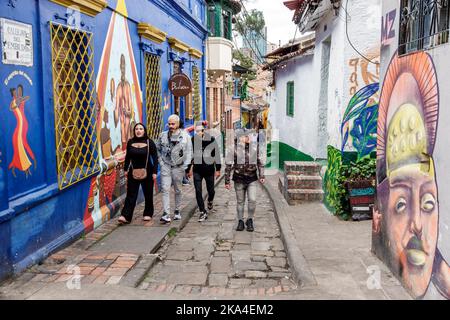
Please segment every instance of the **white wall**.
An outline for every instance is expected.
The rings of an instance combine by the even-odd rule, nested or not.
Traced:
[[[345,9],[341,7],[337,16],[333,10],[328,14],[316,28],[316,45],[314,57],[302,57],[294,59],[287,63],[285,68],[276,70],[276,86],[271,107],[270,119],[273,126],[282,129],[279,136],[281,141],[315,158],[326,158],[326,146],[331,145],[340,149],[342,141],[340,129],[343,115],[352,96],[350,92],[351,87],[356,86],[349,81],[355,68],[350,65],[350,61],[357,62],[357,70],[358,86],[352,90],[357,91],[365,86],[364,76],[372,72],[377,74],[377,69],[370,65],[366,68],[362,59],[350,46],[346,36]],[[372,0],[369,6],[365,0],[350,0],[348,4],[349,10],[348,32],[353,43],[357,49],[368,56],[379,56],[380,22],[381,13],[380,0]],[[328,87],[328,105],[326,126],[327,138],[327,145],[319,144],[319,131],[323,129],[318,127],[319,123],[319,105],[321,85],[321,75],[323,42],[331,38],[331,44]],[[294,118],[286,117],[286,83],[291,80],[295,81],[295,93],[296,105]],[[351,146],[345,150],[352,150]]]
[[[286,62],[286,67],[282,69],[278,69],[276,73],[276,89],[272,96],[273,101],[271,105],[270,118],[271,123],[274,130],[279,130],[279,137],[280,141],[289,145],[294,148],[314,157],[316,153],[316,144],[317,136],[310,133],[316,128],[316,111],[315,113],[317,95],[314,89],[314,81],[312,81],[313,72],[313,56],[307,56],[305,57],[299,57]],[[286,116],[286,106],[287,84],[290,81],[294,81],[295,104],[294,111],[294,117]]]

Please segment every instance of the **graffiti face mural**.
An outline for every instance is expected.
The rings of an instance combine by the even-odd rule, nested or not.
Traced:
[[[388,263],[399,276],[407,289],[417,298],[424,297],[431,282],[444,297],[449,298],[450,282],[450,270],[447,263],[442,258],[437,247],[439,214],[438,191],[433,156],[438,121],[439,103],[439,94],[437,78],[431,57],[423,51],[400,58],[396,55],[389,66],[384,83],[380,101],[378,129],[378,156],[377,160],[378,190],[377,209],[374,215],[374,228],[375,238],[379,236],[381,248],[375,248],[387,253]]]
[[[24,90],[22,85],[18,85],[18,87],[10,89],[12,99],[9,110],[15,115],[17,125],[14,131],[12,143],[13,143],[13,158],[8,168],[12,171],[13,176],[16,177],[16,169],[25,173],[27,178],[31,173],[31,169],[32,165],[31,160],[33,160],[36,168],[36,159],[32,150],[29,145],[27,138],[28,132],[28,122],[25,113],[25,104],[31,98],[28,96],[24,96]]]

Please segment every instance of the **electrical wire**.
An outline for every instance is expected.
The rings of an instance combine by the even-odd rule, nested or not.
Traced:
[[[253,50],[251,43],[250,43],[245,35],[246,31],[245,33],[246,30],[244,30],[244,34],[242,35],[247,41],[251,50],[252,49],[253,53],[254,51],[256,58],[257,56],[257,60],[259,60],[258,57],[259,57],[262,59],[264,57],[257,46],[256,47],[257,50],[259,54],[260,55],[256,54],[255,50]],[[250,16],[242,0],[239,0],[244,10],[243,9],[244,17],[248,18]],[[260,36],[261,36],[263,40],[267,43],[267,41],[266,36],[264,36],[257,30],[252,30],[254,31]],[[244,24],[240,24],[244,27],[246,26]],[[259,62],[256,63],[259,65],[261,65],[257,63]]]
[[[256,46],[258,53],[256,53],[256,52],[252,46],[251,42],[248,39],[246,35],[245,29],[242,35],[249,45],[249,47],[254,54],[255,54],[256,60],[257,61],[253,61],[259,66],[263,65],[259,63],[259,61],[258,57],[263,57],[263,56],[259,50],[260,49]],[[259,56],[258,54],[259,52]]]
[[[351,41],[348,32],[348,20],[349,16],[348,9],[348,1],[350,0],[346,0],[346,5],[345,9],[346,15],[345,23],[346,27],[346,33],[347,39],[350,45],[359,55],[370,63],[377,65],[381,64],[379,62],[375,62],[371,60],[365,56],[357,49],[355,47]]]

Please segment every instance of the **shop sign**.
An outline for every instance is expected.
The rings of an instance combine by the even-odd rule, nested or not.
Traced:
[[[2,51],[2,64],[20,65],[29,67],[33,66],[33,48],[32,25],[26,24],[11,20],[0,18],[0,23]]]
[[[186,96],[190,94],[192,90],[192,85],[191,81],[187,75],[182,73],[177,73],[172,76],[169,80],[169,89],[175,97],[182,97]]]

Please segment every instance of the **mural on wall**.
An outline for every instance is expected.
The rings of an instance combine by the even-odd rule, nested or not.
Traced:
[[[343,153],[347,144],[351,139],[352,145],[357,152],[358,156],[358,160],[368,156],[376,149],[377,137],[378,101],[374,97],[378,94],[379,88],[378,82],[365,87],[356,93],[351,99],[342,119],[341,130],[342,143],[341,152]]]
[[[328,146],[327,150],[328,156],[328,164],[326,172],[324,176],[323,182],[325,191],[325,202],[328,207],[334,211],[339,204],[338,203],[340,200],[338,181],[339,174],[342,164],[342,155],[340,151],[332,146]]]
[[[366,54],[367,60],[362,57],[353,58],[349,60],[349,65],[351,69],[349,92],[351,97],[341,122],[341,152],[346,151],[346,147],[351,151],[357,151],[359,160],[369,155],[376,149],[376,124],[378,112],[379,93],[380,57],[380,50],[377,48],[369,51]]]
[[[25,104],[30,100],[30,96],[25,96],[24,88],[22,84],[20,84],[15,88],[11,88],[10,91],[12,99],[10,103],[9,110],[14,114],[16,121],[16,127],[14,131],[12,139],[13,149],[13,158],[9,166],[10,169],[14,177],[17,177],[16,169],[25,173],[26,177],[31,175],[32,160],[34,163],[35,170],[37,165],[35,156],[28,142],[28,132],[29,126],[25,111]]]
[[[383,47],[391,44],[394,40],[396,35],[395,30],[395,23],[397,12],[396,8],[388,13],[387,13],[385,17],[382,17],[381,28],[381,46]]]
[[[366,53],[367,58],[372,61],[372,63],[361,57],[353,58],[349,60],[349,65],[351,70],[350,81],[350,87],[349,92],[350,96],[354,96],[359,89],[374,83],[379,83],[380,71],[380,52],[379,47],[375,49],[371,50]],[[373,99],[378,100],[379,96],[377,94]]]
[[[388,68],[382,90],[380,102],[378,130],[377,171],[378,182],[377,193],[377,207],[374,212],[373,233],[373,250],[383,258],[415,298],[425,298],[428,294],[435,299],[434,294],[450,299],[450,267],[443,257],[437,245],[439,236],[439,214],[449,214],[445,212],[439,213],[438,189],[433,154],[439,117],[439,90],[436,72],[431,56],[423,51],[402,57],[394,56]]]
[[[109,219],[121,206],[126,190],[126,177],[123,166],[127,142],[132,136],[132,129],[135,123],[142,122],[142,96],[130,33],[127,20],[127,8],[124,0],[119,0],[116,9],[112,14],[104,46],[97,79],[98,113],[98,130],[102,172],[99,176],[92,179],[84,220],[86,230],[89,231],[96,228]]]

